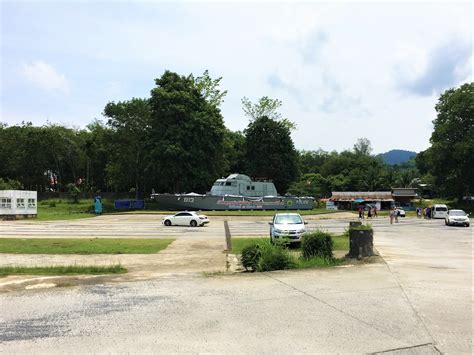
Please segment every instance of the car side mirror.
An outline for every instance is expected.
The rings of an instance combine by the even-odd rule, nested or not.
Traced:
[[[309,223],[306,221],[304,221],[304,224],[307,225]]]
[[[269,225],[273,225],[273,222],[268,222]]]

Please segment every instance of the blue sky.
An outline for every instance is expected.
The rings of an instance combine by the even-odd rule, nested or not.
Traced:
[[[395,148],[419,151],[428,148],[437,98],[444,90],[472,80],[472,40],[473,6],[470,2],[400,3],[318,2],[291,3],[165,2],[23,1],[1,1],[1,34],[0,121],[13,125],[26,120],[40,126],[48,121],[82,128],[94,119],[102,119],[101,112],[107,102],[148,96],[156,78],[168,69],[184,75],[199,74],[208,69],[212,77],[223,77],[222,88],[229,90],[221,109],[228,128],[242,131],[248,123],[241,108],[241,98],[245,96],[255,101],[262,96],[277,98],[283,102],[282,115],[298,124],[293,136],[297,148],[335,150],[350,148],[360,136],[370,140],[376,153]]]

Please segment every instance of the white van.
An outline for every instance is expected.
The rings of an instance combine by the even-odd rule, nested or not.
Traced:
[[[441,218],[443,219],[447,217],[448,213],[448,208],[446,205],[442,204],[435,204],[432,209],[432,218]]]

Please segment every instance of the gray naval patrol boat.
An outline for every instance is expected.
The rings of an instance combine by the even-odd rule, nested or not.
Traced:
[[[210,192],[203,194],[190,193],[186,194],[152,194],[151,198],[158,202],[161,208],[171,210],[299,210],[308,210],[313,208],[314,200],[312,197],[279,196],[275,187],[271,181],[252,181],[247,175],[239,174],[232,174],[225,178],[216,180],[212,187]]]

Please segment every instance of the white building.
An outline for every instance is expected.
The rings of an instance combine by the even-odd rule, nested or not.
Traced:
[[[37,191],[9,190],[0,190],[0,219],[29,218],[33,218],[37,217]]]

